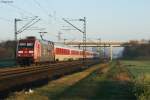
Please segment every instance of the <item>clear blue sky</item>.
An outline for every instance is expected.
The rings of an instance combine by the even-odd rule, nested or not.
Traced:
[[[95,39],[100,38],[103,40],[122,40],[141,39],[145,38],[146,39],[150,39],[150,0],[14,0],[13,3],[9,4],[0,3],[0,40],[13,39],[14,37],[14,21],[13,23],[14,18],[22,18],[35,15],[43,19],[33,27],[40,27],[45,28],[48,33],[45,37],[51,40],[57,40],[56,36],[59,31],[63,33],[62,37],[64,38],[71,39],[81,39],[82,35],[82,34],[77,31],[68,31],[60,30],[67,24],[61,20],[63,19],[61,18],[75,18],[75,19],[84,17],[84,15],[87,19],[87,37],[91,39]],[[22,38],[28,35],[34,35],[38,37],[39,37],[38,30],[33,30],[35,31],[25,31],[17,37]],[[19,28],[26,23],[25,21],[23,22],[19,22],[18,24],[18,28]],[[81,27],[81,23],[73,22],[77,26]]]

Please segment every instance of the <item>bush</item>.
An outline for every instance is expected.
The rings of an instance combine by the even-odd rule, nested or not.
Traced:
[[[142,75],[137,79],[136,79],[134,83],[135,83],[134,92],[137,98],[137,100],[150,100],[150,75],[146,74],[148,75],[145,74],[144,76],[144,74]]]
[[[10,59],[14,58],[14,51],[16,47],[16,46],[14,41],[4,41],[6,42],[1,42],[0,45],[0,60],[5,59]]]

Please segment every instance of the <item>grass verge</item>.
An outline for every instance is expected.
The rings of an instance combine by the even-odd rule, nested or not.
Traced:
[[[23,92],[25,91],[19,92],[9,96],[7,99],[8,100],[13,100],[11,99],[16,100],[54,100],[54,98],[56,98],[71,86],[72,86],[79,82],[83,79],[87,77],[93,72],[98,69],[105,67],[105,65],[103,64],[99,64],[101,65],[97,65],[90,68],[82,72],[80,72],[70,75],[63,77],[57,80],[51,81],[48,83],[49,84],[40,88],[35,89],[34,91],[35,92],[30,94],[28,93]]]
[[[150,100],[150,61],[137,60],[131,61],[125,60],[127,61],[123,61],[120,63],[122,63],[124,67],[128,68],[128,69],[133,76],[134,87],[134,91],[137,98],[137,100]]]

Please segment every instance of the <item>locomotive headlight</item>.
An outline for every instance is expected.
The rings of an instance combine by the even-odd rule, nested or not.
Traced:
[[[33,51],[29,51],[29,53],[35,53]]]
[[[18,53],[23,53],[23,51],[18,51]]]

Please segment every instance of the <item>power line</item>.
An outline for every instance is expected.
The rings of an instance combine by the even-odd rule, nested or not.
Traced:
[[[75,21],[82,21],[83,23],[83,29],[81,29],[76,26],[69,21],[67,19],[63,18],[64,21],[70,25],[75,29],[82,33],[83,33],[83,46],[84,44],[83,49],[83,63],[86,63],[84,62],[86,59],[86,17],[82,18],[84,19],[80,19],[76,20],[75,18]],[[71,19],[71,21],[72,21],[72,20]],[[73,19],[73,21],[74,21],[74,20]]]
[[[22,11],[27,14],[29,15],[36,16],[38,16],[34,14],[21,8],[14,5],[12,5],[8,4],[8,6],[12,7],[18,10]],[[37,3],[40,5],[38,2]],[[29,17],[28,16],[28,18],[29,18]],[[41,19],[42,19],[42,18],[41,17]]]
[[[47,14],[47,12],[41,5],[37,0],[32,0],[38,5],[39,9],[40,7],[41,9],[44,13],[45,14],[49,16],[49,14]]]
[[[31,21],[30,21],[23,26],[19,31],[18,29],[18,33],[28,26],[37,18],[39,17],[35,16],[32,20],[31,18]]]
[[[34,14],[21,8],[11,4],[6,3],[2,3],[13,8],[19,11],[25,12],[23,14],[25,13],[31,16],[31,15],[34,16],[36,16]]]
[[[30,15],[35,16],[34,14],[21,8],[13,5],[7,4],[10,6],[19,10],[21,10],[26,13]]]
[[[15,10],[19,12],[18,13],[22,14],[21,15],[25,14],[28,18],[27,17],[27,21],[29,17],[32,18],[34,17],[32,16],[37,16],[31,12],[30,12],[19,7],[15,5],[11,4],[8,4],[2,3],[12,8],[17,9]],[[41,4],[36,0],[33,1],[41,8],[42,12],[50,18],[50,14],[46,13],[48,12],[41,6]],[[44,25],[49,25],[45,19],[41,18],[40,19],[46,24]],[[2,18],[0,18],[0,19],[5,21],[10,22],[9,20]],[[51,17],[52,17],[52,16],[51,15]],[[24,19],[24,18],[23,17],[23,19]],[[25,19],[26,19],[26,18],[25,17]]]
[[[18,10],[18,11],[22,11],[22,14],[21,15],[25,13],[30,16],[33,15],[31,16],[33,17],[30,17],[31,18],[33,18],[34,15],[35,16],[37,16],[32,13],[21,8],[17,6],[9,4],[5,4],[7,5]],[[44,21],[45,20],[41,18],[39,19],[43,20],[43,21],[46,25],[47,23],[46,22],[48,21]],[[27,18],[28,20],[29,17]]]
[[[38,17],[36,17],[33,19],[25,25],[18,31],[17,30],[17,34],[18,34],[26,30],[32,26],[39,21],[41,20],[36,18]]]
[[[48,12],[42,5],[41,7],[41,5],[37,0],[33,0],[35,4],[39,7],[42,12],[43,13],[49,18],[53,18],[53,16],[55,21],[56,19],[56,12],[54,12],[54,15],[53,15],[49,13]],[[46,22],[46,24],[47,24],[47,23]]]
[[[1,20],[9,22],[14,22],[10,20],[2,17],[0,17],[0,21]]]

